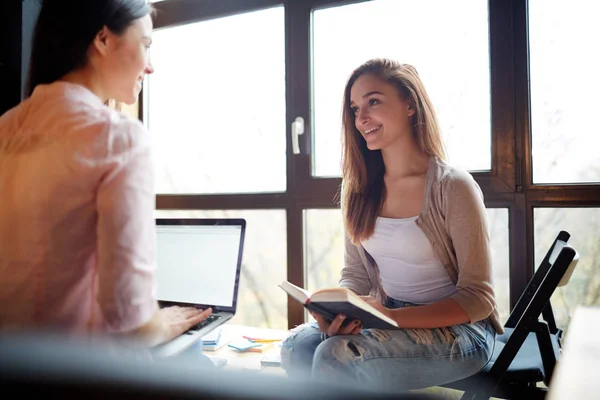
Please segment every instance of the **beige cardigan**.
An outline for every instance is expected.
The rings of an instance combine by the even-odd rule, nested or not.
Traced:
[[[489,317],[493,324],[497,333],[503,333],[504,329],[499,320],[492,282],[490,239],[486,211],[481,190],[470,173],[452,167],[436,157],[431,157],[426,179],[426,192],[421,212],[416,221],[432,245],[435,254],[444,266],[451,280],[456,285],[457,291],[452,297],[465,311],[472,323]],[[371,295],[383,303],[386,296],[382,287],[378,268],[373,259],[360,244],[353,245],[346,234],[345,243],[345,266],[342,271],[340,285],[356,292],[361,295]]]

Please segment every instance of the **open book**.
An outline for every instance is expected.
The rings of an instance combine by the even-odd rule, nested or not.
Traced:
[[[361,320],[363,328],[398,329],[397,323],[393,320],[374,308],[351,291],[347,289],[339,287],[322,289],[311,293],[289,282],[285,281],[278,285],[293,298],[303,304],[305,308],[323,316],[331,322],[337,314],[342,314],[346,315],[345,323],[348,323],[355,319]]]

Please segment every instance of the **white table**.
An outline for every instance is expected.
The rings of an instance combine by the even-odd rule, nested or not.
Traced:
[[[577,399],[577,400],[600,399],[600,307],[583,307],[579,306],[575,311],[570,323],[563,348],[563,352],[558,361],[550,384],[547,399],[552,400]]]

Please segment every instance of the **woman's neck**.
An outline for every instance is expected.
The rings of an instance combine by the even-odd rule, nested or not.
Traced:
[[[60,81],[76,84],[83,86],[90,90],[93,93],[104,103],[109,99],[105,96],[103,91],[102,86],[96,78],[92,71],[86,68],[82,68],[68,73],[61,78]]]
[[[430,157],[419,149],[412,136],[407,135],[404,140],[395,142],[395,143],[381,150],[385,169],[385,177],[393,179],[425,174],[428,169]]]

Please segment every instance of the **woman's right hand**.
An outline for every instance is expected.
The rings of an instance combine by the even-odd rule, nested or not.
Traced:
[[[160,317],[164,325],[165,333],[163,340],[165,342],[175,338],[187,331],[207,318],[213,313],[211,308],[204,310],[188,307],[171,306],[159,310]]]
[[[191,307],[182,307],[174,306],[163,308],[157,308],[152,318],[146,324],[128,333],[135,338],[141,339],[143,344],[149,347],[153,347],[159,344],[169,341],[182,334],[211,315],[212,309],[201,310]]]
[[[342,335],[351,335],[360,333],[362,329],[362,323],[358,320],[354,320],[344,326],[342,326],[346,318],[344,314],[338,314],[330,324],[322,315],[310,311],[310,313],[317,322],[321,332],[325,333],[329,336]]]

